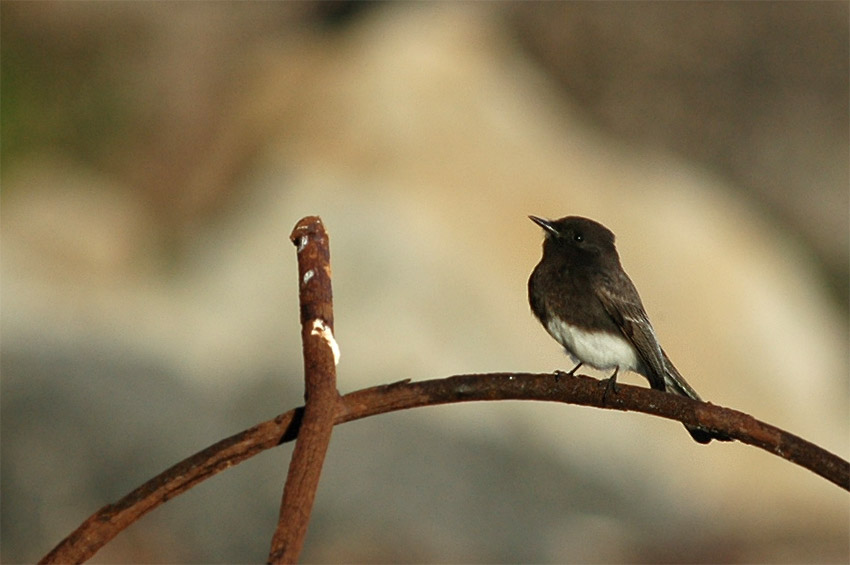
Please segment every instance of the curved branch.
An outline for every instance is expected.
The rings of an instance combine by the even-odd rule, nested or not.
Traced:
[[[758,447],[810,470],[846,490],[850,490],[850,463],[807,441],[738,411],[649,389],[619,384],[617,394],[605,394],[606,383],[586,376],[561,376],[558,380],[551,374],[497,373],[493,374],[463,375],[420,382],[402,381],[355,391],[340,398],[337,403],[335,425],[379,414],[418,407],[462,402],[504,400],[534,400],[558,402],[645,413],[725,433],[734,439]],[[42,559],[41,563],[84,562],[122,530],[155,507],[198,483],[267,449],[298,437],[304,408],[297,408],[223,440],[179,463],[136,489],[114,504],[105,506],[89,518]],[[721,444],[715,444],[715,449],[722,449]]]

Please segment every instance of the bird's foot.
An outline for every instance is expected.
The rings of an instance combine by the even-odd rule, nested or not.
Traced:
[[[614,372],[609,378],[605,380],[606,384],[604,393],[603,394],[603,403],[606,402],[609,394],[618,394],[618,389],[616,380],[619,369],[619,367],[617,367]]]
[[[555,378],[556,384],[562,376],[566,377],[570,377],[574,376],[576,371],[581,367],[583,363],[579,363],[568,372],[564,372],[556,369],[553,373]]]

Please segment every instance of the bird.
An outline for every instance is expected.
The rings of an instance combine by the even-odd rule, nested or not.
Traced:
[[[584,364],[603,371],[614,370],[609,379],[609,388],[616,392],[616,378],[620,371],[637,372],[648,380],[651,388],[676,394],[698,401],[703,400],[678,371],[660,345],[635,286],[621,265],[613,233],[599,222],[579,216],[569,216],[555,220],[529,216],[545,233],[542,257],[528,280],[528,295],[531,311],[549,333],[577,363],[567,374],[571,376]],[[706,444],[713,440],[730,441],[727,435],[700,427],[685,425],[695,442]]]

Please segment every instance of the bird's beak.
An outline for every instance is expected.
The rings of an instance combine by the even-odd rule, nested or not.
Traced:
[[[530,215],[529,218],[530,219],[537,224],[547,232],[547,234],[550,234],[554,236],[558,235],[557,230],[555,229],[550,221],[536,216]]]

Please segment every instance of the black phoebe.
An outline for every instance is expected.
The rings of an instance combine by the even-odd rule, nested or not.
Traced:
[[[587,218],[572,216],[552,221],[529,215],[529,218],[544,229],[543,256],[528,280],[529,299],[532,311],[549,333],[578,363],[568,374],[572,375],[581,365],[586,364],[600,370],[614,369],[609,382],[615,391],[618,370],[631,370],[647,378],[652,389],[675,393],[696,400],[702,399],[679,373],[659,344],[635,286],[622,268],[614,242],[614,234],[604,226]],[[709,443],[711,439],[730,440],[727,436],[696,427],[685,426],[696,442]]]

